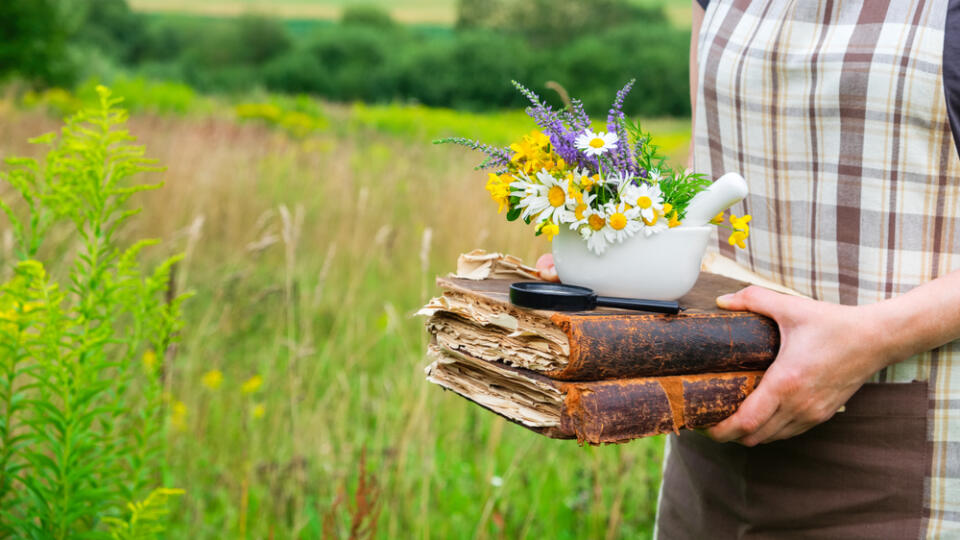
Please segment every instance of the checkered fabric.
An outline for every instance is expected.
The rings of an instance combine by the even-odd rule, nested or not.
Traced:
[[[736,250],[718,237],[716,248],[763,276],[820,300],[851,305],[870,303],[897,295],[960,267],[960,164],[948,121],[942,81],[943,40],[948,0],[712,0],[706,12],[698,47],[700,85],[695,116],[695,169],[715,177],[734,170],[747,178],[752,193],[734,212],[753,214],[747,250]],[[926,485],[924,534],[932,538],[960,535],[960,341],[913,358],[876,375],[876,382],[930,381],[929,439],[933,442],[933,462]]]

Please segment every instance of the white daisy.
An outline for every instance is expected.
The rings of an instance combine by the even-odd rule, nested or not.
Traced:
[[[635,207],[629,207],[625,202],[620,202],[619,204],[609,203],[605,212],[607,216],[606,223],[606,228],[609,229],[608,238],[612,237],[616,242],[621,243],[643,229],[643,225],[639,220],[639,210]]]
[[[576,147],[582,151],[588,156],[597,156],[617,148],[618,140],[618,136],[614,133],[606,133],[602,132],[596,133],[588,129],[576,138],[575,143]]]
[[[605,252],[608,244],[614,242],[614,236],[611,229],[607,225],[607,219],[604,207],[598,209],[590,207],[583,214],[585,218],[579,228],[579,232],[582,238],[586,240],[588,249],[599,255]]]
[[[648,225],[654,224],[663,213],[662,193],[658,185],[641,182],[640,185],[630,184],[624,189],[621,196],[621,200],[625,201],[638,209],[640,214]]]
[[[595,212],[591,207],[592,202],[596,199],[596,195],[588,193],[581,192],[581,200],[574,200],[573,212],[574,214],[574,220],[570,225],[571,230],[579,230],[581,226],[586,225],[588,222],[589,216]]]
[[[608,175],[604,178],[604,182],[616,186],[618,192],[622,191],[627,186],[632,185],[631,180],[633,179],[633,175],[628,172],[617,171],[619,172]]]
[[[523,219],[529,218],[535,221],[548,221],[558,224],[574,221],[573,212],[567,208],[569,196],[565,183],[555,178],[544,169],[536,174],[537,183],[525,175],[523,181],[511,183],[511,187],[524,190],[524,194],[518,205],[523,211],[521,215]]]
[[[669,220],[665,217],[658,216],[657,220],[651,224],[651,223],[645,221],[643,227],[643,231],[646,237],[653,235],[669,228]]]

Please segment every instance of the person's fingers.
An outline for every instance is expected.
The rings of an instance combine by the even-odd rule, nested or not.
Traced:
[[[737,440],[754,433],[761,429],[774,415],[779,407],[779,398],[761,382],[757,389],[745,399],[736,413],[709,429],[708,434],[717,441],[722,442]]]
[[[774,436],[780,433],[786,427],[793,423],[791,419],[783,412],[783,409],[779,409],[774,415],[755,432],[741,438],[738,442],[746,446],[754,447],[755,445],[772,441]]]
[[[736,293],[717,297],[716,302],[719,307],[726,310],[749,311],[768,316],[775,319],[782,310],[784,303],[794,301],[794,298],[757,286],[750,286]]]
[[[816,426],[817,424],[803,422],[793,421],[784,426],[778,431],[761,442],[764,443],[768,443],[780,440],[791,438],[806,432]]]
[[[537,260],[536,265],[540,278],[547,281],[560,281],[556,271],[552,254],[544,254]]]

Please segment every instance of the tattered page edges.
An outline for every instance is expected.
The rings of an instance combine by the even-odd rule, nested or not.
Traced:
[[[477,249],[467,253],[463,254],[458,258],[457,271],[452,277],[474,280],[496,279],[501,278],[505,279],[516,278],[539,280],[540,276],[536,268],[525,265],[522,260],[511,255],[498,253],[489,253],[481,249]]]
[[[428,349],[428,357],[433,361],[426,369],[427,379],[503,416],[529,427],[538,428],[550,428],[560,426],[563,397],[560,391],[547,382],[535,379],[501,366],[473,358],[442,347],[437,344],[431,344]]]
[[[490,361],[500,361],[512,366],[540,372],[561,371],[569,362],[570,347],[567,335],[548,319],[535,313],[517,310],[508,314],[503,305],[477,296],[468,296],[457,291],[445,290],[441,297],[434,298],[416,314],[428,317],[426,328],[444,347],[464,352],[478,358]]]

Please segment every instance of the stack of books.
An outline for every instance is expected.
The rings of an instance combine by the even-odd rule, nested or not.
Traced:
[[[757,384],[779,349],[779,334],[774,321],[754,313],[722,311],[715,306],[715,297],[741,289],[748,283],[704,272],[693,290],[679,301],[683,310],[678,316],[606,308],[576,313],[525,309],[511,304],[508,291],[512,282],[537,279],[536,270],[511,257],[477,251],[460,257],[457,274],[436,280],[442,292],[421,310],[430,334],[428,380],[520,425],[552,438],[572,438],[592,444],[625,442],[632,439],[712,425],[732,414]]]

